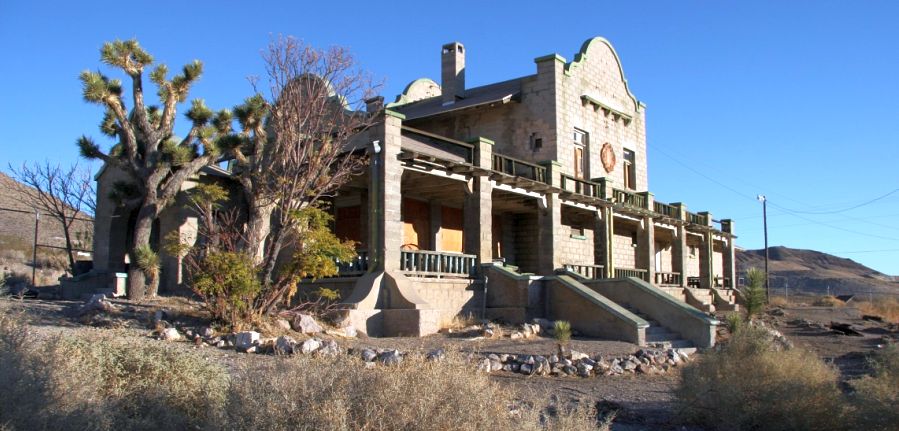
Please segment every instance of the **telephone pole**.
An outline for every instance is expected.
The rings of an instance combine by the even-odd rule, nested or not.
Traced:
[[[768,241],[767,218],[766,204],[767,200],[765,195],[758,195],[757,198],[763,205],[763,216],[764,236],[765,258],[765,280],[766,298],[769,303],[770,301],[769,269],[769,252]]]

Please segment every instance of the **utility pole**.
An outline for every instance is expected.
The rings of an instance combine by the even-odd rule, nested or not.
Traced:
[[[767,200],[765,195],[758,195],[757,198],[763,205],[763,216],[764,236],[765,258],[765,279],[766,297],[768,302],[770,302],[769,270],[769,252],[768,241],[767,218],[766,204]]]

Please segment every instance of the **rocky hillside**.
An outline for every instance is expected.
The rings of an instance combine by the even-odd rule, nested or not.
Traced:
[[[769,248],[769,268],[771,275],[771,285],[775,292],[787,285],[791,293],[800,291],[808,293],[823,294],[828,291],[828,285],[832,294],[854,294],[866,292],[875,292],[899,295],[899,283],[892,277],[881,273],[851,260],[812,250],[795,249],[779,246]],[[764,249],[737,251],[737,271],[742,272],[751,267],[764,268]]]

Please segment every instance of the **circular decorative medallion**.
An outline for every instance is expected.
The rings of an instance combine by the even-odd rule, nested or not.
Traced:
[[[611,173],[614,168],[616,164],[616,157],[614,151],[609,143],[605,143],[601,149],[600,156],[601,162],[604,168],[607,173]]]

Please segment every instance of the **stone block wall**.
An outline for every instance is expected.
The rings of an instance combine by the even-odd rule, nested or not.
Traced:
[[[540,251],[538,245],[538,223],[536,214],[516,214],[513,218],[514,239],[516,252],[514,264],[520,268],[520,272],[529,272],[536,273],[538,268]]]
[[[476,316],[480,316],[484,302],[483,293],[483,284],[480,280],[441,278],[422,278],[408,277],[419,296],[423,299],[434,309],[439,311],[439,325],[444,328],[451,323],[454,317],[470,314]]]
[[[563,217],[563,223],[561,229],[561,259],[563,264],[567,263],[585,265],[593,265],[595,260],[594,245],[594,233],[593,226],[588,226],[582,223],[576,223],[572,222],[566,223]]]
[[[614,266],[617,268],[636,268],[636,248],[633,241],[634,237],[637,233],[635,228],[616,225],[614,229],[613,246],[612,250]]]

